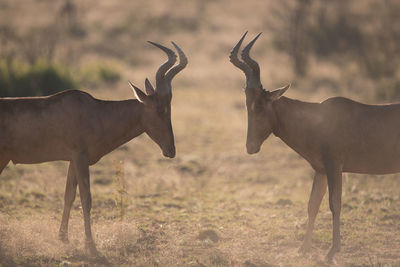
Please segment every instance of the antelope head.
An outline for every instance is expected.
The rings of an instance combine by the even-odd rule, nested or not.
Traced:
[[[259,34],[250,42],[244,48],[241,53],[241,61],[238,57],[238,52],[247,33],[247,31],[233,48],[230,53],[230,59],[231,63],[244,72],[246,79],[246,85],[245,89],[246,99],[246,104],[248,115],[248,125],[246,146],[248,154],[253,154],[259,152],[261,145],[276,128],[277,120],[273,107],[273,102],[280,98],[283,94],[291,85],[288,85],[273,91],[268,91],[263,88],[260,78],[260,68],[257,62],[250,57],[249,53],[252,47],[261,34]]]
[[[157,47],[166,53],[169,59],[161,65],[156,73],[156,85],[155,89],[149,80],[146,77],[145,84],[146,93],[130,82],[129,83],[138,101],[140,101],[144,106],[144,110],[142,115],[141,122],[145,131],[153,141],[157,143],[161,149],[164,156],[172,158],[175,157],[175,153],[174,136],[171,121],[171,110],[172,88],[171,83],[174,76],[187,66],[188,61],[183,51],[173,42],[172,43],[179,55],[179,63],[174,67],[177,57],[173,50],[159,44],[149,41],[149,43]]]

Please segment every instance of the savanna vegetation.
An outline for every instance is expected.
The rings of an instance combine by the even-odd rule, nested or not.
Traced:
[[[71,88],[84,90],[96,97],[106,99],[125,99],[134,97],[127,84],[128,79],[143,87],[145,77],[155,80],[153,75],[165,56],[145,42],[151,40],[167,45],[173,40],[184,50],[189,60],[189,66],[173,81],[172,119],[178,156],[173,159],[163,158],[158,147],[145,135],[140,136],[108,155],[91,168],[93,234],[99,250],[105,257],[96,260],[85,255],[82,216],[79,198],[75,201],[71,215],[69,245],[57,240],[68,163],[56,162],[34,165],[8,165],[0,176],[0,264],[5,266],[22,265],[63,265],[100,264],[146,266],[323,266],[325,255],[331,244],[331,214],[325,196],[316,224],[311,253],[304,255],[297,252],[303,238],[313,171],[304,160],[275,137],[269,137],[259,154],[250,156],[245,153],[246,119],[242,73],[230,64],[228,57],[229,51],[246,29],[251,35],[264,32],[251,53],[260,63],[264,88],[271,89],[292,83],[288,96],[316,102],[339,95],[368,103],[384,103],[398,100],[400,95],[400,3],[394,0],[338,1],[311,0],[283,1],[203,1],[157,0],[123,1],[72,1],[30,0],[23,1],[1,0],[0,5],[0,96],[39,96]],[[336,257],[338,266],[400,266],[400,175],[381,176],[346,174],[343,185],[342,250]]]

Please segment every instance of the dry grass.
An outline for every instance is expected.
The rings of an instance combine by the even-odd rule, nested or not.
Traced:
[[[158,148],[145,136],[136,139],[106,157],[92,168],[93,215],[93,231],[98,247],[110,264],[117,265],[122,264],[144,266],[152,265],[227,266],[231,265],[264,266],[274,265],[295,266],[320,266],[331,241],[331,215],[325,198],[318,218],[313,242],[314,248],[311,254],[305,256],[297,253],[304,233],[307,200],[311,187],[312,170],[304,161],[276,138],[272,137],[265,143],[261,152],[255,156],[247,156],[244,151],[245,125],[245,115],[242,92],[219,89],[179,89],[174,96],[174,122],[178,155],[174,160],[162,159]],[[65,246],[57,241],[57,232],[61,214],[66,165],[57,163],[32,166],[8,166],[2,175],[1,191],[2,209],[0,234],[2,238],[1,249],[5,264],[97,263],[83,255],[83,222],[78,198],[73,208],[70,232],[71,245]],[[398,192],[399,176],[385,176],[347,175],[344,181],[342,233],[343,249],[337,258],[340,266],[384,265],[399,266],[399,226],[400,202]],[[115,160],[123,160],[124,180],[126,185],[125,214],[121,221],[116,203],[118,192],[113,176],[120,166],[115,165]],[[223,103],[211,108],[213,101]]]
[[[149,74],[151,79],[161,60],[161,53],[145,44],[147,39],[163,42],[174,40],[183,47],[190,60],[188,67],[174,80],[173,121],[178,156],[171,160],[162,158],[158,147],[144,134],[106,156],[91,169],[93,205],[93,230],[98,249],[106,258],[99,261],[88,258],[83,253],[83,221],[78,197],[72,209],[70,225],[70,245],[64,245],[56,239],[63,205],[63,197],[67,164],[58,162],[30,166],[9,164],[0,177],[0,264],[5,265],[31,265],[98,264],[151,266],[324,266],[323,259],[331,243],[331,216],[325,197],[317,220],[312,252],[306,256],[296,253],[303,236],[307,213],[306,208],[312,182],[312,168],[274,136],[266,141],[261,152],[253,157],[245,154],[246,116],[243,91],[243,75],[229,63],[226,53],[246,28],[253,34],[266,29],[264,17],[268,10],[268,3],[258,1],[234,2],[225,0],[209,2],[203,7],[200,1],[85,1],[82,20],[88,30],[88,36],[79,43],[68,43],[79,56],[75,65],[82,65],[87,61],[112,60],[126,70],[123,74],[139,84]],[[388,176],[346,175],[344,182],[342,226],[343,251],[336,256],[339,266],[400,266],[400,177],[396,175]],[[308,79],[297,81],[287,95],[315,102],[330,96],[339,94],[370,101],[370,84],[352,75],[353,65],[343,66],[343,73],[338,66],[313,62],[313,74]],[[276,52],[271,43],[271,36],[266,32],[253,51],[262,66],[263,84],[268,88],[282,85],[293,80],[287,56]],[[194,17],[198,28],[188,29],[188,25],[177,24],[163,34],[159,24],[143,24],[131,22],[130,16],[158,18],[167,15],[174,19],[189,19]],[[36,13],[50,14],[41,8],[57,7],[48,1],[32,1],[23,5],[12,4],[13,10],[19,14],[39,3],[35,12],[25,12],[27,24],[46,22],[46,14],[35,23]],[[122,83],[115,87],[88,91],[98,98],[123,99],[133,97],[128,87]],[[116,184],[115,173],[120,169],[125,191],[123,204],[124,212],[122,217],[118,201],[120,185]],[[327,77],[338,83],[338,89],[312,82]],[[122,34],[113,36],[113,43],[105,37],[118,28],[125,29]],[[365,92],[347,90],[349,85],[364,86]],[[117,48],[127,57],[113,56],[112,47]],[[130,28],[136,25],[147,25],[147,31]],[[204,13],[195,13],[202,8]]]

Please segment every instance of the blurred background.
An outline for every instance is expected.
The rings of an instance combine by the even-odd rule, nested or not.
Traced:
[[[263,31],[251,54],[260,63],[262,83],[267,90],[293,83],[286,96],[307,101],[321,101],[329,97],[341,95],[366,103],[388,103],[400,100],[400,2],[395,0],[334,1],[322,0],[241,1],[221,0],[137,0],[133,1],[63,0],[0,0],[0,96],[41,96],[68,89],[83,89],[98,98],[114,100],[134,98],[127,84],[128,79],[143,89],[146,76],[154,83],[155,72],[166,59],[165,54],[145,41],[150,40],[172,47],[170,41],[176,42],[186,53],[190,64],[173,80],[172,121],[176,139],[177,157],[171,160],[163,158],[158,147],[144,134],[106,156],[91,168],[93,233],[99,249],[112,265],[157,266],[321,266],[331,240],[331,216],[325,196],[317,221],[312,254],[305,256],[296,253],[303,237],[313,172],[306,162],[278,139],[272,136],[265,142],[260,153],[253,156],[246,155],[245,142],[247,125],[243,91],[245,75],[228,61],[229,52],[245,31],[249,30],[248,39]],[[56,162],[37,165],[9,165],[0,176],[0,264],[13,265],[97,264],[83,253],[83,227],[79,196],[75,202],[70,223],[70,245],[63,245],[56,238],[61,217],[67,162]],[[339,266],[399,266],[400,222],[399,176],[355,175],[345,175],[343,190],[342,234],[343,248],[338,260]]]
[[[352,91],[369,99],[390,101],[398,99],[400,90],[399,58],[400,26],[399,16],[400,4],[394,0],[367,0],[362,2],[314,0],[270,1],[249,1],[244,4],[238,1],[218,1],[198,0],[187,2],[177,0],[159,1],[66,1],[26,0],[24,4],[14,1],[2,0],[0,4],[0,57],[1,61],[0,96],[44,95],[71,88],[92,89],[104,87],[114,88],[129,78],[135,80],[143,77],[140,72],[153,70],[163,56],[144,41],[151,40],[166,44],[173,39],[183,47],[191,60],[191,67],[181,79],[189,86],[204,86],[227,87],[236,84],[231,82],[241,78],[229,64],[226,57],[231,47],[246,29],[251,35],[264,32],[254,51],[255,57],[260,61],[263,71],[263,81],[266,86],[273,86],[290,81],[296,83],[301,91],[327,90],[336,94],[345,94]]]

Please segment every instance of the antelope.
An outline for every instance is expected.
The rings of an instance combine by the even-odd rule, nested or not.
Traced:
[[[250,57],[249,52],[261,33],[245,46],[241,54],[242,61],[238,59],[238,53],[247,31],[230,52],[230,62],[245,73],[246,81],[245,93],[248,118],[248,123],[246,147],[248,155],[259,152],[262,144],[272,133],[305,159],[311,166],[315,172],[311,193],[308,204],[308,221],[304,239],[299,251],[305,252],[311,249],[311,237],[319,207],[328,186],[329,196],[329,205],[332,215],[333,222],[332,245],[326,257],[329,262],[333,261],[335,253],[339,252],[341,247],[340,234],[340,223],[342,184],[342,173],[347,172],[367,174],[387,174],[400,172],[400,128],[397,123],[400,116],[400,104],[378,105],[367,105],[342,97],[329,98],[321,103],[309,103],[282,96],[289,88],[290,84],[277,90],[269,91],[263,88],[260,78],[260,69],[258,63]]]
[[[59,239],[64,242],[68,242],[68,224],[71,207],[75,199],[77,184],[79,188],[83,212],[85,235],[85,249],[88,254],[95,256],[98,252],[92,237],[90,218],[91,200],[89,166],[98,162],[102,157],[118,147],[143,133],[147,134],[161,149],[164,157],[175,158],[174,136],[171,121],[172,78],[187,66],[188,61],[183,51],[173,41],[172,43],[179,55],[179,62],[176,66],[177,57],[174,51],[162,45],[148,41],[153,45],[160,49],[167,54],[168,60],[160,66],[156,73],[156,85],[155,89],[146,77],[145,84],[146,93],[130,82],[129,83],[136,98],[122,101],[109,101],[97,99],[82,91],[76,90],[65,91],[49,96],[40,97],[0,98],[0,174],[10,160],[15,164],[32,164],[60,160],[69,162],[64,201],[64,206],[59,235]]]

